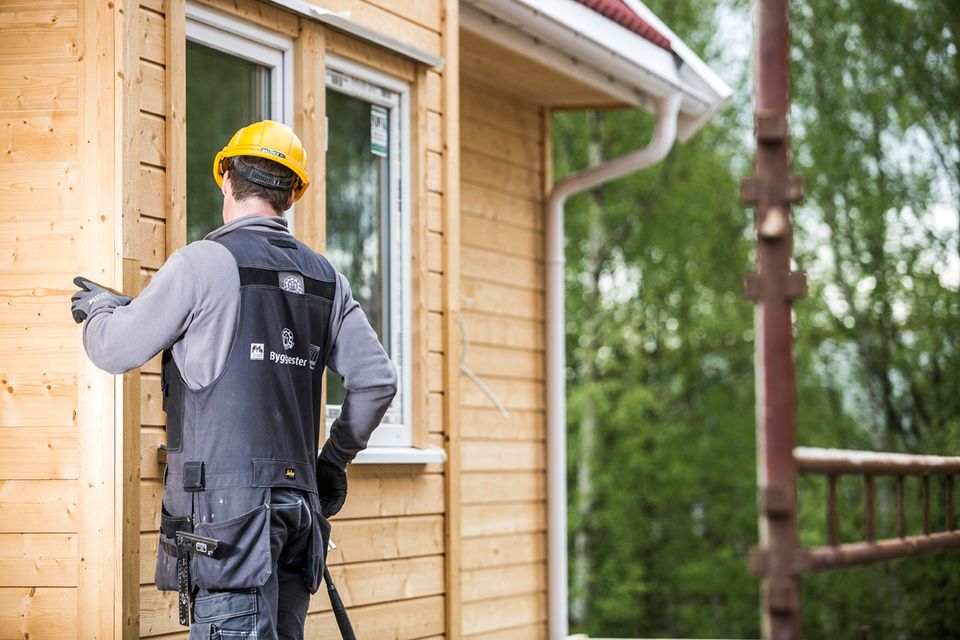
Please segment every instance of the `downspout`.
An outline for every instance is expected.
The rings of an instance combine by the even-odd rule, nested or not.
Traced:
[[[546,203],[546,305],[547,341],[546,357],[547,375],[548,571],[549,640],[566,640],[568,631],[566,436],[565,360],[564,205],[569,196],[657,163],[667,156],[675,141],[682,93],[676,92],[656,102],[656,127],[650,144],[646,147],[568,176],[554,185]]]

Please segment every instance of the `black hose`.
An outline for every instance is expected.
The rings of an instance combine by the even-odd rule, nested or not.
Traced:
[[[331,602],[332,609],[343,640],[356,640],[356,638],[345,607],[341,598],[331,578],[328,568],[324,565],[324,579],[327,585],[328,594]]]

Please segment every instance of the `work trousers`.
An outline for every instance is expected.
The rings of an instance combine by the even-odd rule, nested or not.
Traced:
[[[270,512],[272,573],[264,585],[255,589],[232,591],[211,591],[201,588],[195,595],[193,605],[193,622],[190,627],[189,640],[302,640],[310,595],[303,578],[311,532],[313,515],[307,494],[296,489],[274,488],[271,492]]]

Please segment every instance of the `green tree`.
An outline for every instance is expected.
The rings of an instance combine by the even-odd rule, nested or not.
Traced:
[[[568,424],[573,628],[616,637],[672,635],[758,637],[757,580],[746,574],[745,551],[756,542],[752,305],[740,298],[740,275],[751,270],[752,215],[737,202],[737,179],[749,171],[752,112],[746,60],[730,60],[730,30],[750,24],[749,7],[741,1],[647,3],[738,89],[733,104],[690,142],[675,149],[663,164],[573,198],[567,205]],[[946,1],[918,3],[883,0],[796,0],[792,5],[792,125],[795,171],[806,176],[807,201],[795,209],[797,265],[809,274],[810,296],[796,304],[798,441],[805,445],[955,454],[960,452],[960,228],[960,130],[955,113],[960,100],[960,5]],[[955,554],[934,556],[804,578],[803,607],[806,637],[854,637],[862,623],[871,625],[874,638],[960,638],[953,588],[960,580]],[[635,111],[557,114],[553,120],[556,178],[646,144],[653,120]],[[822,480],[803,479],[800,494],[801,541],[810,547],[824,542],[824,488]],[[850,479],[841,479],[842,539],[862,537],[862,487]],[[892,535],[892,482],[877,480],[878,534]],[[909,531],[919,530],[919,483],[907,483]],[[941,487],[933,482],[933,527],[946,527]]]

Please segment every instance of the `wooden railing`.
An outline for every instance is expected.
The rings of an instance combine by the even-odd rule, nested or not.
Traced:
[[[797,473],[804,475],[819,475],[827,477],[826,530],[827,545],[814,548],[796,548],[792,558],[777,559],[790,563],[795,575],[873,563],[960,547],[960,530],[955,529],[953,495],[954,476],[960,474],[960,457],[951,457],[810,448],[795,448],[793,457]],[[837,481],[843,475],[862,476],[864,491],[864,540],[840,544]],[[876,540],[875,495],[874,479],[878,476],[894,477],[896,489],[896,536],[891,538]],[[904,481],[905,477],[917,477],[921,482],[922,529],[920,534],[906,536],[906,521],[904,499]],[[943,531],[932,531],[930,521],[930,485],[932,476],[942,482],[946,525]],[[753,573],[764,576],[772,559],[767,549],[756,549],[751,552],[750,566]]]

